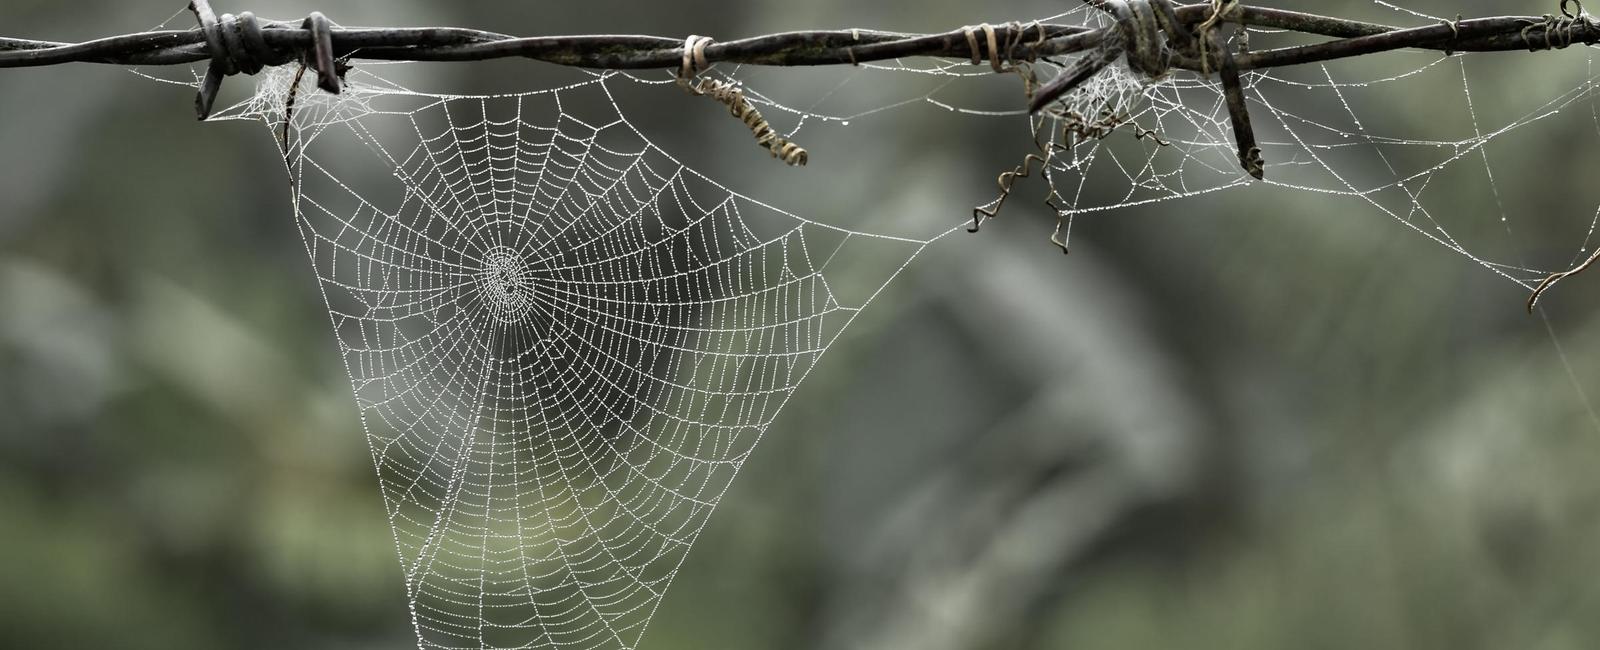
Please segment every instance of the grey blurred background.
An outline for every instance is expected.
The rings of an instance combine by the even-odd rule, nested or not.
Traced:
[[[644,648],[1589,648],[1600,636],[1600,424],[1589,401],[1600,395],[1600,276],[1578,277],[1549,296],[1546,318],[1522,314],[1523,289],[1357,202],[1257,187],[1080,220],[1068,258],[1045,242],[1052,220],[1021,200],[980,234],[947,237],[924,254],[842,338],[778,419],[694,548],[644,640]],[[398,565],[347,382],[291,214],[280,162],[258,124],[194,122],[188,92],[105,66],[0,71],[0,592],[0,646],[22,648],[402,648],[414,644]],[[656,138],[669,148],[709,138],[726,145],[735,188],[793,210],[908,215],[933,233],[992,196],[993,174],[1021,154],[1016,125],[919,108],[850,132],[850,162],[791,174],[764,159],[717,113]],[[328,2],[217,6],[285,18],[320,9],[345,25],[461,25],[518,34],[620,33],[744,35],[821,26],[923,31],[1052,15],[1062,3],[682,2]],[[1496,238],[1539,266],[1562,266],[1595,212],[1596,128],[1586,103],[1537,133],[1490,149],[1515,234]],[[150,28],[183,7],[146,0],[94,4],[9,0],[0,9],[4,34],[69,41]],[[1484,103],[1577,86],[1591,71],[1584,50],[1504,57],[1477,91]],[[1436,117],[1427,100],[1460,94],[1447,75],[1387,96],[1362,117],[1426,139],[1460,131],[1460,116]],[[407,82],[441,91],[536,87],[538,63],[503,62],[420,68]],[[1550,2],[1412,2],[1434,15],[1554,12]],[[1274,6],[1421,25],[1371,3],[1283,1]],[[1501,232],[1483,204],[1453,205],[1442,187],[1442,207]],[[800,203],[827,187],[825,206]]]

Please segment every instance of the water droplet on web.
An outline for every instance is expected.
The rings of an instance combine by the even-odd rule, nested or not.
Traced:
[[[850,121],[848,120],[844,120],[840,122],[842,126],[848,126],[850,125]]]

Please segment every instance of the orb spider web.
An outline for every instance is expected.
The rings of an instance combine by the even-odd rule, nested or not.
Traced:
[[[404,573],[418,644],[426,648],[513,647],[634,648],[683,559],[763,433],[817,361],[861,309],[930,241],[851,231],[806,219],[746,197],[685,166],[650,142],[622,115],[611,92],[615,74],[545,91],[492,96],[414,94],[357,68],[340,96],[311,92],[309,77],[284,68],[267,72],[255,97],[223,117],[262,117],[284,138],[299,230],[315,271],[358,406]]]

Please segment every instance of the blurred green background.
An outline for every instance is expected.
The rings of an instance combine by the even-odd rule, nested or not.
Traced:
[[[1578,277],[1551,294],[1543,317],[1522,314],[1525,290],[1358,202],[1259,187],[1080,219],[1069,258],[1045,243],[1050,217],[1020,200],[978,236],[954,235],[931,247],[847,332],[777,420],[691,553],[645,637],[643,648],[1591,648],[1600,637],[1600,424],[1590,400],[1600,396],[1600,276]],[[106,66],[0,71],[0,573],[0,646],[20,648],[406,648],[414,643],[401,576],[346,378],[292,217],[280,162],[259,125],[195,123],[188,93]],[[1022,152],[1017,124],[917,107],[854,130],[847,163],[795,175],[768,163],[715,114],[657,138],[669,147],[711,136],[750,167],[729,183],[793,211],[905,215],[934,232],[992,196],[993,175]],[[345,25],[461,25],[517,34],[621,33],[742,35],[822,26],[923,31],[1052,15],[1062,3],[862,2],[334,2],[217,6],[285,18],[319,9]],[[1489,148],[1509,219],[1440,187],[1427,200],[1537,267],[1563,266],[1596,212],[1597,124],[1586,102],[1536,132]],[[70,41],[151,28],[182,7],[148,0],[96,4],[9,0],[0,9],[5,35]],[[1439,140],[1461,134],[1460,99],[1461,79],[1435,74],[1362,109],[1368,127]],[[1584,50],[1499,55],[1475,89],[1485,106],[1573,89],[1593,72]],[[443,91],[536,86],[535,63],[503,62],[421,68],[407,83]],[[1432,15],[1554,12],[1555,2],[1409,2]],[[1273,5],[1404,24],[1428,23],[1370,3],[1285,1]]]

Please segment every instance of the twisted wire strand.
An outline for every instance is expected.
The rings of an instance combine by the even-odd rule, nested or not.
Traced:
[[[356,53],[365,60],[466,61],[521,57],[563,65],[602,69],[674,68],[681,58],[682,39],[662,36],[598,35],[519,37],[482,30],[441,27],[399,28],[347,28],[332,25],[328,42],[335,58]],[[1507,16],[1460,21],[1455,25],[1408,29],[1314,14],[1238,4],[1217,22],[1331,37],[1336,41],[1256,52],[1237,61],[1241,70],[1317,62],[1406,48],[1465,51],[1527,50],[1535,35],[1524,28],[1544,25],[1545,16]],[[972,50],[966,27],[942,33],[914,34],[862,29],[796,31],[720,42],[706,49],[708,61],[777,66],[850,64],[910,57],[969,58]],[[181,65],[214,59],[219,48],[231,53],[229,29],[216,34],[226,40],[216,46],[204,28],[142,32],[73,43],[0,36],[0,68],[45,66],[76,62],[124,65]],[[298,21],[246,20],[244,11],[234,21],[242,48],[264,61],[295,57],[313,47],[317,38]],[[1030,23],[1020,28],[1018,43],[1032,43],[1029,59],[1086,51],[1095,48],[1118,27],[1092,28],[1079,25]],[[1579,3],[1565,0],[1561,18],[1570,19],[1549,41],[1552,47],[1600,42],[1600,25],[1583,18]],[[1212,0],[1173,7],[1175,20],[1185,26],[1201,24],[1216,14]],[[1201,62],[1180,57],[1172,67],[1201,72]]]

